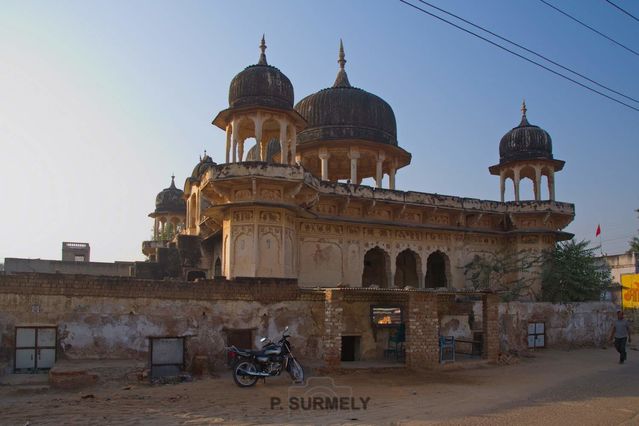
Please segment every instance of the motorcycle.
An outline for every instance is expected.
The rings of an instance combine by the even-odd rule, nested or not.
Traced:
[[[228,356],[232,364],[232,368],[233,378],[236,384],[241,387],[249,387],[255,385],[259,378],[263,378],[280,375],[283,371],[287,371],[295,383],[303,383],[304,379],[304,371],[302,366],[293,355],[291,351],[291,346],[288,340],[288,325],[284,330],[280,340],[276,343],[265,337],[261,338],[262,349],[257,351],[242,349],[233,346],[226,348],[228,352]]]

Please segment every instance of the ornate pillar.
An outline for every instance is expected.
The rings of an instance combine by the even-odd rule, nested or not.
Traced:
[[[281,147],[280,163],[284,164],[288,164],[288,145],[286,135],[287,137],[287,122],[283,119],[278,120],[280,128],[280,149]]]
[[[263,120],[259,111],[253,118],[255,130],[256,150],[258,150],[259,156],[260,161],[266,161],[265,154],[266,149],[265,148],[265,144],[262,143],[262,134]]]
[[[245,140],[246,139],[242,138],[238,140],[238,158],[239,162],[241,162],[245,160],[243,158],[244,154],[244,146]]]
[[[551,201],[555,201],[555,185],[554,174],[554,170],[550,170],[548,174],[548,179],[549,197]]]
[[[500,186],[501,202],[503,203],[505,200],[505,182],[506,178],[505,175],[505,171],[501,171],[500,174]]]
[[[535,200],[540,202],[541,198],[541,170],[538,165],[535,169],[534,191],[535,195]]]
[[[291,136],[290,137],[290,147],[291,157],[290,161],[293,166],[297,163],[297,155],[296,151],[297,139],[297,134],[296,129],[294,125],[290,125],[289,128]]]
[[[377,189],[382,187],[383,175],[383,161],[385,160],[385,156],[383,152],[379,152],[378,155],[376,163],[376,185]]]
[[[358,150],[356,149],[351,149],[349,153],[349,157],[351,162],[350,167],[350,179],[353,184],[358,184],[358,159],[360,158],[360,154]]]
[[[237,145],[239,137],[239,122],[237,119],[233,119],[232,122],[232,161],[233,163],[237,162]]]
[[[319,155],[319,157],[321,161],[321,180],[327,181],[329,179],[328,176],[328,160],[330,156],[326,148],[320,148]]]
[[[226,153],[225,160],[226,158],[226,163],[229,163],[230,155],[231,144],[232,130],[232,126],[230,122],[226,127]]]
[[[515,201],[518,202],[520,201],[520,190],[519,192],[520,186],[520,170],[521,169],[518,168],[514,169],[514,177],[513,181],[514,185]]]
[[[389,172],[389,189],[394,190],[395,190],[395,181],[396,167],[397,166],[393,165]]]

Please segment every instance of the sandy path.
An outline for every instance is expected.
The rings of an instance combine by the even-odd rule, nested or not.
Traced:
[[[72,392],[50,390],[43,393],[25,393],[6,386],[0,388],[0,425],[74,424],[170,425],[175,424],[193,425],[223,423],[244,424],[374,424],[545,425],[549,424],[578,425],[639,424],[639,352],[630,351],[628,363],[617,365],[614,350],[587,349],[574,351],[546,351],[511,366],[493,366],[468,370],[417,373],[401,370],[370,373],[357,372],[311,381],[311,389],[290,388],[291,383],[287,376],[271,379],[250,389],[241,389],[235,386],[229,374],[225,372],[220,377],[175,385],[154,386],[138,384],[125,391],[123,383],[112,383]],[[363,408],[362,399],[369,398],[367,409],[325,410],[316,405],[315,410],[288,409],[289,397],[315,396],[327,394],[354,398],[354,408]],[[271,408],[272,398],[278,398],[282,405]],[[81,398],[92,393],[93,398]]]

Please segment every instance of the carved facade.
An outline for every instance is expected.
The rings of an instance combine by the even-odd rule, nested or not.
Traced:
[[[563,168],[563,162],[553,159],[550,137],[545,131],[528,123],[524,108],[522,123],[501,139],[499,164],[490,168],[491,173],[500,175],[502,201],[490,201],[418,192],[395,190],[395,172],[410,163],[411,155],[397,145],[394,111],[381,98],[351,86],[346,75],[344,53],[340,45],[339,70],[334,86],[307,97],[293,107],[293,85],[278,69],[267,65],[263,41],[260,61],[241,72],[233,79],[229,96],[229,108],[219,114],[212,122],[226,132],[226,156],[224,164],[217,164],[205,155],[185,183],[186,223],[182,233],[201,238],[203,250],[201,265],[207,276],[295,278],[302,287],[370,286],[383,287],[444,287],[455,289],[468,287],[463,267],[478,254],[526,250],[537,254],[571,235],[562,231],[574,218],[574,205],[554,200],[554,172]],[[535,201],[519,200],[519,180],[530,177],[534,183]],[[504,201],[504,181],[512,178],[516,188],[516,201]],[[540,186],[541,176],[549,177],[549,200],[542,200]],[[365,178],[374,178],[375,187],[360,185]],[[245,156],[245,142],[254,143]]]

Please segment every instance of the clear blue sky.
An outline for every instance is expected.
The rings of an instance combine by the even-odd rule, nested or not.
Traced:
[[[526,98],[529,121],[546,129],[553,139],[555,157],[566,161],[566,167],[556,177],[557,199],[576,204],[576,219],[568,229],[580,239],[593,239],[598,222],[602,225],[604,252],[623,252],[639,225],[634,209],[638,208],[639,114],[586,91],[395,1],[129,1],[1,1],[0,8],[0,176],[2,187],[0,257],[35,257],[60,259],[61,241],[90,242],[94,261],[142,259],[141,241],[150,237],[155,195],[169,184],[172,172],[181,186],[205,148],[218,163],[224,160],[224,133],[209,123],[217,112],[227,107],[228,84],[236,73],[257,61],[259,38],[266,32],[268,62],[282,70],[293,82],[296,100],[332,84],[336,74],[339,38],[344,40],[350,83],[383,97],[396,111],[399,144],[413,154],[412,164],[398,173],[397,188],[487,199],[499,199],[499,180],[486,169],[498,161],[498,142],[504,133],[519,123],[521,99]],[[436,4],[540,52],[634,97],[639,97],[639,58],[566,19],[538,1],[432,0]],[[639,51],[639,24],[601,0],[548,0]],[[616,0],[623,7],[639,16],[638,2]],[[522,194],[532,196],[529,187]]]

